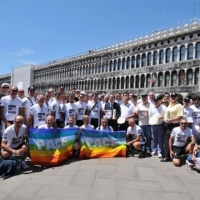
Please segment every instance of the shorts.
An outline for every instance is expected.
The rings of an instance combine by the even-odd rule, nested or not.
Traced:
[[[180,159],[182,156],[183,155],[186,153],[185,148],[187,147],[183,146],[183,147],[174,146],[173,145],[172,150],[174,153],[173,158],[178,159]]]

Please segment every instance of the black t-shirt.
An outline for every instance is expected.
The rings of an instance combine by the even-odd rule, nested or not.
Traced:
[[[200,133],[196,134],[195,139],[195,144],[200,145],[200,134],[198,134]]]

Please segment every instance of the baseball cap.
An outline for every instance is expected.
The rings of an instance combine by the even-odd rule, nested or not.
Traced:
[[[81,91],[80,93],[81,95],[85,95],[86,94],[85,91]]]
[[[11,86],[7,83],[3,83],[1,87],[8,86],[6,87],[10,87]]]
[[[188,123],[193,123],[193,118],[192,117],[188,117],[187,120]]]
[[[29,88],[28,86],[28,91],[34,90],[36,89],[32,86],[30,86]]]
[[[177,97],[178,96],[177,93],[171,93],[171,95],[169,96],[173,97]]]
[[[133,97],[137,97],[138,95],[137,94],[133,94]]]
[[[99,96],[101,97],[105,96],[105,93],[103,93]]]
[[[190,98],[186,97],[184,100],[184,102],[190,102]]]
[[[155,101],[160,101],[160,98],[159,97],[155,97],[154,100]]]

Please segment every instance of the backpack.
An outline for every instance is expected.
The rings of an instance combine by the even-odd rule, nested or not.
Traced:
[[[11,156],[5,159],[1,158],[0,159],[0,176],[4,179],[8,178],[13,175],[14,175],[17,169],[18,161],[13,158]]]

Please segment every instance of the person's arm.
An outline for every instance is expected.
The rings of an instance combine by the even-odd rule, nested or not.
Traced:
[[[31,114],[29,114],[28,123],[28,127],[33,127],[33,115]]]
[[[4,122],[6,127],[10,126],[12,124],[9,123],[5,117],[4,112],[4,106],[0,106],[0,119]]]
[[[169,142],[169,144],[170,154],[171,160],[174,154],[173,150],[172,149],[172,145],[174,140],[174,136],[172,135],[170,135]]]
[[[19,154],[23,153],[22,149],[15,150],[10,147],[7,145],[7,141],[2,141],[1,146],[1,148],[8,152],[8,153],[16,155],[21,155]]]
[[[180,121],[182,118],[182,116],[179,116],[169,119],[166,120],[167,123],[171,123],[175,121]]]

